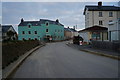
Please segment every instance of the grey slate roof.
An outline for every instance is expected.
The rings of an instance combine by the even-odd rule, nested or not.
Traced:
[[[63,26],[63,25],[55,21],[44,19],[40,19],[40,21],[25,21],[21,22],[18,26],[27,26],[29,23],[33,26],[41,26],[41,24],[45,24],[46,21],[48,21],[50,25],[51,24],[59,25]]]
[[[86,15],[85,14],[86,9],[88,9],[88,11],[120,11],[120,7],[116,6],[98,6],[86,5],[84,9],[84,13],[82,14]]]
[[[89,27],[79,31],[77,32],[89,31],[101,31],[108,30],[108,28],[95,25],[96,26]]]
[[[9,30],[10,27],[12,27],[12,25],[2,25],[2,32],[5,33]]]
[[[71,28],[64,28],[65,31],[76,32],[77,32],[75,29]]]
[[[21,22],[18,26],[26,26],[30,23],[32,26],[36,26],[40,25],[38,26],[42,25],[40,23],[40,21],[23,21],[25,22]]]

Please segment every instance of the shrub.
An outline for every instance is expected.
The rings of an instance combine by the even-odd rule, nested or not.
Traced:
[[[34,40],[29,41],[25,40],[27,41],[17,41],[7,42],[3,42],[2,47],[2,67],[3,69],[11,63],[17,60],[19,57],[20,56],[22,55],[33,48],[39,45],[39,42]]]

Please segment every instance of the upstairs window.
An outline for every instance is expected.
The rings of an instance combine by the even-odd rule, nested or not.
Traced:
[[[103,25],[103,21],[99,21],[99,25]]]
[[[103,17],[102,12],[99,12],[99,17]]]
[[[37,34],[37,31],[33,32],[36,34]]]
[[[113,17],[113,12],[109,12],[109,17]]]
[[[30,26],[32,25],[28,25],[28,28],[32,27]]]
[[[24,30],[23,32],[22,30],[22,34],[25,34]]]
[[[29,32],[28,30],[28,34],[31,34],[30,30]]]
[[[46,32],[48,32],[48,29],[46,29]]]
[[[48,26],[48,23],[46,23],[46,26]]]

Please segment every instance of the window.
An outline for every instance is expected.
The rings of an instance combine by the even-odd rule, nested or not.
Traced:
[[[25,34],[24,30],[23,32],[22,30],[22,34]]]
[[[46,26],[48,26],[48,23],[46,23]]]
[[[37,31],[35,31],[35,34],[37,34]]]
[[[103,17],[102,12],[99,12],[99,17]]]
[[[113,12],[109,12],[109,17],[113,17]]]
[[[28,30],[28,34],[31,34],[30,30],[29,32]]]
[[[109,20],[109,22],[112,22],[112,20]]]
[[[31,40],[31,38],[28,39]]]
[[[46,32],[48,32],[48,29],[46,29]]]
[[[25,40],[25,38],[22,38],[22,40]]]
[[[37,38],[34,39],[37,40]]]
[[[103,21],[99,21],[99,25],[103,25]]]
[[[32,25],[28,25],[29,29],[31,26]]]

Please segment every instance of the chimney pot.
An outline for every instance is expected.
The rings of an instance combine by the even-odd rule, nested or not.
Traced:
[[[21,22],[24,22],[23,18],[22,17]]]
[[[98,6],[102,6],[102,2],[100,2],[102,1],[98,2]]]

